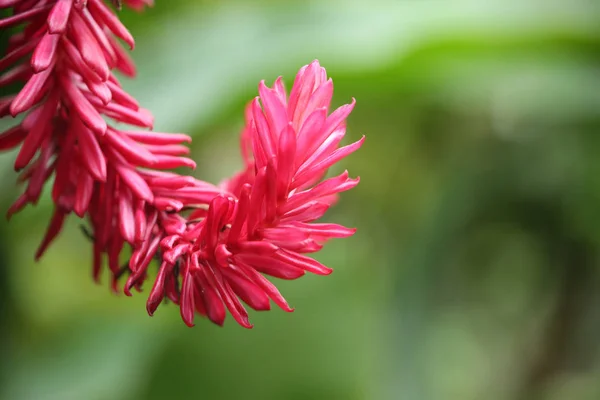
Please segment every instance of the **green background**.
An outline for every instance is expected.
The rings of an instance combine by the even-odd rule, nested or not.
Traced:
[[[156,118],[156,131],[181,131],[193,135],[192,157],[199,163],[194,175],[215,183],[241,167],[238,146],[244,105],[257,94],[257,82],[283,76],[289,87],[299,67],[317,58],[335,81],[335,107],[357,98],[357,107],[349,119],[348,142],[366,134],[365,146],[334,169],[362,177],[359,187],[343,195],[340,202],[324,219],[360,228],[354,238],[332,241],[316,258],[336,271],[329,277],[307,276],[294,282],[276,282],[296,312],[251,313],[254,330],[243,330],[229,316],[223,329],[201,319],[191,330],[182,323],[176,306],[162,305],[152,319],[145,314],[145,293],[130,298],[110,294],[106,274],[100,286],[91,281],[91,246],[79,232],[79,221],[72,217],[60,238],[38,264],[32,258],[51,214],[49,196],[0,227],[0,398],[9,400],[258,399],[326,399],[491,400],[500,399],[597,400],[600,392],[600,1],[549,1],[222,1],[158,0],[155,7],[140,15],[125,10],[121,16],[136,38],[137,79],[123,84]],[[19,193],[11,166],[15,154],[0,155],[0,203],[4,211]]]

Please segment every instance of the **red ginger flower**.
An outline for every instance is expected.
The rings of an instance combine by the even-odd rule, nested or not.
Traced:
[[[146,306],[151,316],[165,296],[180,306],[183,319],[191,327],[196,311],[219,325],[223,324],[227,308],[239,324],[249,328],[248,315],[240,300],[257,310],[270,309],[270,299],[287,311],[293,311],[274,285],[262,275],[295,280],[307,271],[326,276],[332,270],[302,254],[317,252],[329,238],[350,236],[355,230],[332,224],[315,223],[335,200],[338,193],[356,186],[358,180],[349,179],[347,172],[321,182],[327,168],[360,147],[364,139],[345,147],[337,148],[345,133],[345,120],[354,106],[354,101],[327,115],[334,87],[317,61],[300,70],[288,99],[280,78],[271,90],[261,83],[258,97],[246,110],[246,126],[242,135],[242,152],[247,168],[218,187],[162,170],[195,164],[183,156],[189,151],[181,143],[191,141],[187,135],[113,129],[101,115],[127,124],[152,128],[152,116],[122,89],[111,71],[115,68],[133,77],[135,67],[114,36],[133,46],[133,38],[101,0],[0,0],[0,7],[13,7],[14,15],[0,21],[0,28],[25,23],[24,30],[11,38],[9,52],[0,62],[0,71],[14,65],[0,77],[0,86],[23,80],[27,82],[19,94],[0,99],[0,115],[27,113],[22,123],[0,134],[0,151],[21,146],[14,168],[23,171],[19,180],[27,183],[26,191],[9,209],[9,216],[29,203],[37,203],[44,183],[54,174],[52,197],[57,208],[36,257],[40,256],[60,231],[66,215],[72,212],[81,217],[87,215],[93,228],[94,254],[94,275],[97,279],[106,252],[115,290],[118,277],[127,271],[130,275],[124,289],[129,296],[133,287],[141,289],[151,260],[158,255],[162,262]],[[119,256],[126,243],[135,249],[127,266],[119,266]],[[123,2],[137,11],[152,3],[148,0],[127,0]],[[17,62],[32,52],[29,64]],[[178,213],[185,209],[193,209],[187,218]]]
[[[0,86],[26,80],[20,93],[0,99],[0,116],[26,114],[20,124],[0,134],[0,151],[21,146],[15,162],[15,171],[23,170],[19,180],[28,184],[26,190],[8,211],[9,217],[29,203],[37,204],[44,184],[54,174],[52,198],[56,207],[46,235],[36,255],[38,259],[61,230],[66,215],[72,212],[81,217],[88,215],[93,229],[94,243],[94,277],[99,277],[102,253],[107,253],[111,270],[115,279],[124,272],[118,265],[119,254],[125,243],[134,244],[143,242],[162,220],[159,216],[182,208],[186,203],[169,198],[170,189],[197,185],[196,180],[142,168],[169,169],[181,166],[196,167],[194,162],[182,156],[188,153],[187,147],[180,145],[191,140],[187,135],[125,130],[120,130],[107,125],[103,115],[119,122],[144,128],[152,128],[154,118],[134,98],[122,89],[111,69],[116,69],[129,76],[135,75],[135,66],[115,37],[134,47],[134,39],[107,5],[101,0],[0,0],[0,7],[13,7],[13,16],[0,20],[0,28],[24,23],[24,29],[10,38],[8,53],[0,61],[0,70],[13,66],[0,76]],[[153,2],[131,0],[124,3],[136,9]],[[30,53],[29,62],[18,62]]]
[[[192,327],[195,311],[219,325],[223,324],[227,308],[239,325],[251,328],[247,312],[240,299],[255,310],[269,310],[271,299],[285,311],[293,311],[277,289],[263,274],[284,279],[296,279],[307,271],[321,275],[328,275],[332,270],[304,254],[317,252],[329,238],[349,237],[356,231],[336,224],[315,223],[335,200],[337,194],[356,186],[359,180],[349,178],[347,173],[321,181],[330,166],[359,148],[364,139],[344,147],[337,147],[345,134],[345,120],[354,107],[354,101],[327,115],[333,92],[333,82],[327,79],[325,71],[317,61],[300,69],[288,100],[281,79],[277,79],[272,90],[260,82],[259,93],[246,112],[246,126],[242,135],[242,148],[247,168],[220,186],[227,192],[213,198],[207,210],[202,208],[195,211],[160,242],[162,263],[147,303],[148,312],[151,316],[165,296],[179,305],[184,322]],[[208,195],[214,188],[192,189]],[[133,273],[141,277],[145,274],[145,266]],[[128,286],[138,282],[130,279]]]

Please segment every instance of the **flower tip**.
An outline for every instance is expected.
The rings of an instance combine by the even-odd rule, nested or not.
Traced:
[[[290,313],[295,311],[295,308],[290,307],[286,302],[285,304],[281,304],[280,307],[283,311]]]
[[[107,123],[104,119],[100,118],[89,125],[85,125],[94,132],[98,134],[103,137],[106,133],[108,129]]]
[[[12,117],[14,118],[24,111],[23,107],[18,103],[13,101],[10,106],[9,108],[9,112]]]
[[[93,175],[96,180],[102,183],[105,183],[107,180],[107,173],[105,169],[100,169],[96,171],[95,170]]]
[[[13,167],[14,171],[18,173],[19,172],[23,170],[25,167],[27,165],[22,163],[24,162],[17,160],[16,160]]]
[[[47,25],[48,27],[48,33],[51,34],[63,34],[65,30],[65,27],[59,26],[57,26],[49,21]]]
[[[192,143],[192,139],[191,136],[190,136],[186,134],[182,134],[181,138],[182,142],[188,143]]]
[[[146,304],[146,308],[147,312],[150,317],[154,317],[153,316],[158,306],[158,304],[154,302],[151,302],[150,299],[149,299]]]
[[[254,325],[250,323],[249,319],[247,314],[239,314],[239,312],[236,316],[235,313],[233,316],[236,322],[241,326],[247,329],[251,329],[255,326]]]
[[[265,304],[258,305],[257,307],[253,307],[255,311],[260,311],[258,312],[265,311],[270,311],[271,309],[271,303],[270,301],[266,301]]]
[[[49,66],[47,63],[41,63],[39,60],[35,59],[37,60],[32,60],[31,65],[34,74],[37,74],[42,72],[46,70]]]
[[[153,130],[154,128],[154,117],[150,111],[150,110],[143,108],[139,107],[138,112],[144,124],[149,130]]]
[[[124,294],[129,297],[132,297],[131,288],[129,284],[126,284],[123,289]]]

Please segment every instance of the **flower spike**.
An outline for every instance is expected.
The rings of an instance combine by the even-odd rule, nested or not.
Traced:
[[[124,276],[123,292],[129,297],[149,280],[152,261],[158,258],[160,265],[146,304],[148,315],[153,315],[165,297],[179,306],[183,323],[193,327],[197,313],[222,326],[228,312],[241,327],[252,328],[245,305],[257,311],[271,310],[271,301],[288,313],[294,310],[267,277],[294,280],[306,274],[329,275],[333,270],[311,257],[330,239],[350,237],[356,230],[336,224],[317,222],[336,200],[339,193],[355,187],[360,180],[350,178],[347,172],[324,180],[327,169],[361,147],[365,139],[340,147],[346,132],[346,119],[354,107],[354,101],[330,112],[334,84],[317,60],[299,70],[288,97],[281,77],[270,87],[260,81],[257,97],[247,106],[240,143],[244,169],[217,186],[166,170],[182,167],[196,168],[195,162],[187,157],[191,139],[188,135],[153,132],[153,116],[122,88],[113,71],[134,77],[136,68],[121,42],[133,49],[136,41],[107,3],[101,0],[5,0],[0,7],[12,7],[12,15],[0,20],[0,28],[22,25],[23,29],[11,37],[6,55],[0,59],[0,87],[23,82],[20,92],[0,99],[0,117],[23,115],[23,121],[0,134],[0,150],[19,149],[14,167],[26,189],[8,210],[8,218],[28,204],[37,204],[45,184],[53,178],[51,196],[55,210],[35,258],[40,258],[61,230],[70,213],[89,221],[90,230],[84,230],[93,243],[92,278],[99,280],[104,258],[108,261],[113,291],[119,290],[119,280]],[[117,11],[123,5],[138,11],[153,4],[152,0],[112,0]],[[131,258],[123,265],[120,261],[124,249],[131,248]],[[118,123],[136,126],[141,130],[117,129]]]

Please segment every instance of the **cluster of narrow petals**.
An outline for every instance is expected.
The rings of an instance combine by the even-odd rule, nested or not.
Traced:
[[[36,254],[38,259],[60,231],[67,215],[72,213],[90,220],[94,242],[94,277],[99,277],[102,254],[106,253],[115,279],[124,272],[117,266],[120,252],[124,245],[140,241],[146,228],[154,223],[156,213],[177,211],[185,205],[164,195],[175,185],[195,186],[196,180],[158,171],[184,166],[195,168],[194,162],[185,156],[190,150],[183,144],[192,141],[188,135],[119,129],[108,124],[106,120],[147,129],[153,127],[153,118],[150,112],[140,107],[136,99],[123,90],[112,70],[117,70],[127,76],[135,76],[135,67],[120,41],[134,48],[134,39],[107,4],[100,0],[24,0],[20,1],[0,0],[0,7],[12,7],[13,16],[0,20],[0,28],[23,24],[23,29],[10,37],[8,52],[0,61],[0,87],[24,81],[21,91],[0,100],[0,117],[23,115],[22,121],[0,135],[0,151],[20,147],[13,167],[20,172],[19,181],[26,184],[25,191],[8,210],[8,217],[30,203],[37,204],[45,184],[53,177],[52,194],[55,210],[46,234]],[[152,3],[148,1],[125,1],[127,5],[137,9]]]
[[[346,132],[346,119],[354,107],[354,101],[330,112],[333,84],[317,61],[300,69],[288,97],[280,77],[270,89],[261,81],[258,96],[246,109],[246,123],[240,139],[244,169],[217,186],[168,171],[180,167],[196,168],[188,154],[189,135],[152,132],[153,116],[123,89],[113,72],[117,70],[127,76],[135,76],[135,66],[120,42],[134,48],[134,39],[107,3],[101,0],[0,0],[0,8],[12,8],[12,16],[0,20],[0,29],[22,25],[22,29],[10,36],[8,52],[0,61],[0,87],[23,82],[20,92],[0,99],[0,117],[21,115],[20,123],[0,134],[0,150],[18,149],[14,167],[26,189],[8,210],[9,217],[29,204],[37,204],[45,184],[52,181],[51,196],[56,209],[35,258],[39,258],[61,230],[66,217],[71,214],[87,218],[93,247],[93,277],[98,280],[104,263],[109,267],[114,291],[123,275],[127,276],[123,290],[129,296],[152,276],[149,265],[158,258],[160,266],[148,296],[147,311],[151,316],[165,297],[179,306],[184,322],[191,327],[197,313],[222,326],[228,311],[239,324],[250,329],[248,314],[242,302],[256,310],[270,310],[271,301],[287,312],[293,310],[266,276],[293,280],[308,272],[325,276],[332,271],[308,255],[319,251],[329,239],[348,237],[356,231],[336,224],[317,222],[342,193],[359,184],[346,173],[326,179],[327,169],[360,147],[364,139],[340,148]],[[139,12],[153,0],[111,0],[117,10],[123,4]],[[128,262],[122,265],[122,253],[127,247],[132,251]],[[124,125],[142,129],[126,129]]]
[[[285,279],[296,279],[308,272],[327,276],[332,270],[305,254],[318,252],[327,240],[351,236],[356,231],[336,224],[316,222],[337,199],[337,194],[355,187],[359,180],[349,178],[348,173],[322,180],[328,168],[360,147],[364,139],[343,147],[338,147],[345,134],[345,119],[353,109],[354,101],[328,114],[333,90],[332,80],[327,80],[325,71],[316,61],[300,70],[288,99],[280,78],[271,89],[260,83],[258,97],[248,106],[242,145],[246,165],[243,171],[219,186],[226,192],[211,199],[209,206],[192,212],[186,223],[179,226],[180,231],[169,235],[160,241],[161,266],[147,302],[147,310],[152,315],[165,296],[179,305],[184,322],[191,327],[196,313],[206,316],[216,324],[223,324],[227,310],[240,325],[249,328],[248,314],[241,301],[256,310],[269,310],[271,301],[286,311],[293,311],[275,286],[264,275]]]

